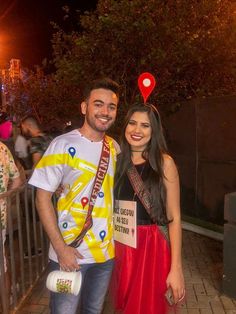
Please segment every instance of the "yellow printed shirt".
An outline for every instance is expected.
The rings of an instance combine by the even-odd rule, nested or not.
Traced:
[[[84,225],[87,214],[90,198],[101,154],[102,146],[102,142],[93,142],[82,136],[78,130],[73,130],[54,139],[51,143],[40,161],[37,165],[29,181],[29,184],[54,193],[59,185],[63,184],[63,191],[57,203],[58,225],[65,242],[69,244],[79,235]],[[93,225],[91,229],[87,231],[80,246],[77,248],[84,258],[77,261],[82,264],[91,263],[101,263],[114,257],[113,228],[113,222],[112,218],[113,208],[113,188],[117,149],[118,144],[111,138],[107,137],[110,149],[110,157],[108,169],[103,182],[102,187],[98,194],[92,213]],[[57,256],[52,246],[50,246],[49,255],[50,259],[57,261]]]

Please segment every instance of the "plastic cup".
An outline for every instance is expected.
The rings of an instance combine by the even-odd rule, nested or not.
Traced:
[[[68,272],[58,270],[54,271],[53,271],[48,274],[46,282],[46,286],[50,291],[60,293],[70,293],[76,295],[78,295],[80,291],[82,279],[82,276],[80,272]]]

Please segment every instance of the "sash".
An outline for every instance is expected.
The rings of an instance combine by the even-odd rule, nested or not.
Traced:
[[[80,233],[73,242],[69,244],[69,246],[76,247],[78,247],[82,242],[84,237],[88,230],[92,227],[93,223],[92,217],[92,213],[97,197],[98,194],[101,189],[103,182],[104,179],[108,169],[110,156],[110,147],[105,135],[103,142],[103,144],[100,159],[97,170],[92,190],[89,201],[89,206],[85,222],[83,227]]]
[[[151,217],[151,195],[149,191],[145,187],[143,181],[136,168],[132,163],[132,166],[127,170],[127,174],[134,191],[138,197],[140,201],[146,210],[150,217]],[[165,226],[157,225],[163,235],[168,242],[169,242],[169,237],[168,230],[167,226]]]

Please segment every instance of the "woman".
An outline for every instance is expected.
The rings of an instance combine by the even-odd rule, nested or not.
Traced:
[[[178,172],[172,158],[168,155],[159,114],[156,108],[152,105],[137,105],[130,109],[126,118],[124,131],[121,140],[121,153],[118,159],[116,176],[115,197],[118,200],[135,201],[137,206],[137,248],[133,248],[116,241],[116,264],[114,273],[115,293],[115,308],[125,314],[163,314],[168,312],[168,303],[165,296],[167,290],[172,293],[173,303],[177,303],[184,298],[185,293],[181,257],[181,228]]]

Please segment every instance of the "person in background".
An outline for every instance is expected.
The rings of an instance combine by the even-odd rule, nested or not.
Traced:
[[[22,182],[20,178],[20,174],[17,168],[12,155],[10,151],[6,145],[0,142],[0,203],[1,221],[1,225],[3,244],[3,249],[5,242],[6,238],[7,216],[7,200],[4,194],[8,191],[18,188]],[[4,255],[4,266],[5,274],[4,274],[7,292],[8,297],[7,300],[9,303],[10,289],[10,278],[6,266],[5,249],[3,253]],[[1,270],[0,273],[1,276]]]
[[[21,163],[25,170],[31,169],[32,167],[32,165],[29,157],[29,140],[25,140],[27,139],[21,134],[20,135],[20,130],[21,129],[17,128],[16,129],[17,134],[15,134],[15,138],[14,145],[15,153],[17,157]]]
[[[118,147],[116,142],[105,134],[115,121],[119,97],[119,85],[110,79],[101,79],[93,81],[87,85],[81,105],[81,110],[85,119],[81,128],[73,130],[54,139],[35,169],[29,183],[37,187],[37,193],[36,204],[41,221],[49,237],[51,243],[49,254],[51,270],[58,270],[71,271],[80,270],[82,275],[82,285],[79,296],[63,293],[51,292],[50,304],[51,314],[77,313],[78,304],[81,303],[81,313],[99,314],[102,310],[113,267],[114,252],[113,237],[113,184],[116,158]],[[64,188],[57,203],[57,215],[52,203],[52,195],[61,184]]]
[[[13,124],[9,116],[6,112],[0,112],[0,141],[6,145],[10,151],[14,158],[15,158],[14,143],[14,141],[12,135],[13,128]]]
[[[49,135],[44,133],[41,129],[38,122],[37,121],[33,116],[26,116],[21,122],[20,127],[21,125],[22,134],[25,138],[30,140],[29,151],[30,154],[32,158],[32,163],[33,169],[39,161],[46,150],[52,139],[53,138]]]
[[[28,179],[32,173],[32,169],[34,169],[46,150],[52,139],[52,137],[42,131],[41,127],[35,117],[31,116],[28,116],[21,120],[20,124],[21,132],[25,139],[29,141],[29,160],[30,168],[26,173]],[[40,255],[42,252],[41,246],[36,249],[35,243],[32,240],[31,245],[31,250],[32,251],[28,252],[28,248],[25,247],[24,258],[29,258],[29,254],[33,257]],[[39,216],[37,211],[36,214],[36,234],[38,238],[38,244],[40,240],[40,221]],[[32,224],[33,222],[33,208],[30,208],[29,217]],[[36,197],[36,190],[34,190],[35,194]]]
[[[115,180],[115,199],[136,202],[137,214],[137,249],[115,241],[115,265],[113,283],[116,310],[126,314],[166,314],[168,307],[165,295],[168,289],[172,296],[175,304],[185,297],[185,289],[181,257],[181,228],[179,178],[177,169],[173,160],[167,152],[166,144],[163,134],[160,116],[156,108],[152,105],[136,105],[129,109],[125,122],[121,138],[121,153],[118,158]]]
[[[9,117],[7,113],[2,111],[0,113],[0,139],[3,140],[8,140],[10,138],[12,131],[12,122],[11,122]]]

